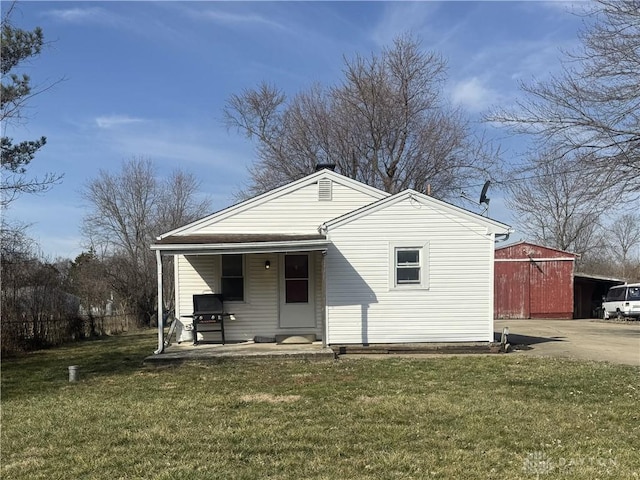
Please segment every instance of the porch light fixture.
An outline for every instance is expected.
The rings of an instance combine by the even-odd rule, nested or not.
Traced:
[[[265,263],[265,269],[268,270],[269,270],[271,265],[269,260],[266,260]]]

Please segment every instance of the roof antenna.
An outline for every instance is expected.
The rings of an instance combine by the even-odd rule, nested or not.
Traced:
[[[484,216],[488,213],[490,198],[487,197],[487,192],[491,182],[488,179],[484,184],[480,194],[479,201],[477,202],[471,198],[462,190],[460,196],[465,199],[473,203],[478,203],[478,205],[485,205],[484,209],[480,215]]]

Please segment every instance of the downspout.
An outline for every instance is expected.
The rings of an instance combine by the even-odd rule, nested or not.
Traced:
[[[322,278],[323,300],[323,313],[321,321],[322,325],[321,324],[323,334],[322,337],[322,347],[325,348],[327,347],[327,320],[327,293],[326,270],[326,261],[327,249],[323,249],[321,253],[322,253]]]
[[[160,250],[156,250],[157,281],[157,299],[158,303],[157,306],[158,342],[158,348],[154,352],[154,354],[159,354],[164,352],[164,328],[163,321],[164,323],[163,308],[163,300],[162,293],[163,287],[162,276],[163,278],[162,262]]]
[[[489,246],[489,254],[491,259],[490,264],[490,277],[489,288],[490,308],[489,328],[488,337],[489,342],[494,342],[495,312],[495,251],[496,235],[494,234],[493,240],[494,240],[493,244]]]
[[[531,317],[531,263],[536,263],[530,261],[527,265],[527,284],[526,282],[527,290],[527,308],[526,317],[524,318],[530,319]]]
[[[324,249],[322,252],[322,276],[323,298],[323,313],[321,323],[322,321],[322,347],[327,348],[328,325],[327,318],[328,313],[327,304],[327,291],[326,268],[326,258],[328,250]],[[324,223],[318,227],[318,232],[322,235],[327,235],[328,231],[325,223]]]
[[[506,233],[496,233],[494,239],[495,237],[495,243],[508,241],[511,233],[513,233],[513,230],[509,229]]]

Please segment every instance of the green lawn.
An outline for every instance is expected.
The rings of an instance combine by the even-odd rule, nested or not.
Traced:
[[[316,363],[297,361],[227,361],[213,365],[195,364],[159,369],[142,368],[141,359],[155,348],[154,331],[83,343],[2,361],[2,387],[1,478],[6,479],[247,479],[276,478],[299,479],[430,478],[453,479],[504,478],[636,479],[640,470],[640,391],[639,368],[522,357],[510,355],[345,360]],[[80,382],[68,383],[67,365],[81,365]]]

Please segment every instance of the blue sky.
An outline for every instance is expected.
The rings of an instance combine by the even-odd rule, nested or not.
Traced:
[[[9,127],[6,133],[18,140],[47,136],[48,142],[30,166],[29,174],[39,176],[51,171],[64,174],[63,182],[44,195],[26,195],[13,202],[6,216],[30,225],[27,233],[38,242],[45,256],[73,258],[83,250],[80,226],[87,209],[80,195],[83,184],[96,177],[100,169],[119,172],[123,161],[138,155],[152,159],[161,175],[179,167],[202,178],[202,193],[212,196],[214,211],[234,203],[234,191],[248,182],[247,167],[255,160],[254,147],[247,139],[223,126],[222,109],[229,96],[268,80],[291,95],[316,83],[329,84],[339,82],[344,56],[368,55],[390,45],[394,37],[409,31],[420,39],[425,49],[436,50],[448,60],[448,80],[443,94],[452,102],[463,106],[474,121],[489,107],[510,105],[519,94],[518,80],[543,79],[560,68],[560,48],[570,49],[578,45],[577,33],[583,24],[578,3],[548,2],[135,2],[19,2],[12,18],[14,24],[27,30],[40,25],[49,44],[40,56],[24,66],[35,85],[64,80],[30,102],[25,123]],[[515,158],[522,144],[494,126],[478,123],[476,128],[502,144],[506,158]],[[490,192],[492,218],[511,224],[515,221],[501,203],[498,185]]]

